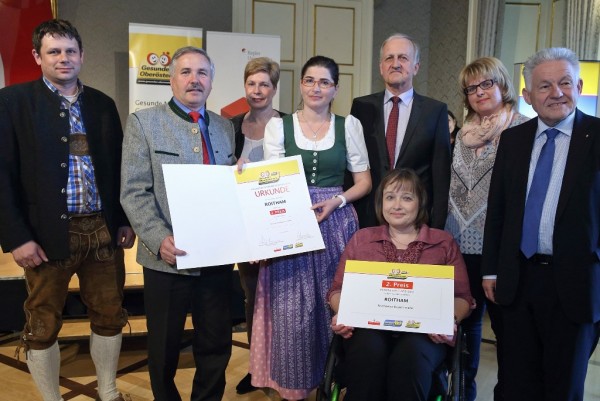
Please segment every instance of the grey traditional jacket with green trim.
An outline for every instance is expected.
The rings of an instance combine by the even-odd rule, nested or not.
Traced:
[[[172,273],[199,275],[199,270],[178,270],[164,262],[159,255],[160,244],[165,238],[173,234],[162,169],[163,164],[203,164],[201,139],[197,124],[193,123],[189,117],[171,101],[167,104],[135,112],[128,117],[123,144],[123,153],[121,177],[121,203],[139,239],[137,255],[137,261],[143,266],[154,270]],[[221,165],[231,165],[235,164],[234,147],[234,130],[231,122],[210,111],[206,111],[208,128],[216,164]]]

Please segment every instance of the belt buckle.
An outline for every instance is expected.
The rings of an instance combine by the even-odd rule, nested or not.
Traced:
[[[551,264],[552,262],[552,255],[536,254],[532,257],[532,261],[537,264],[546,266]]]

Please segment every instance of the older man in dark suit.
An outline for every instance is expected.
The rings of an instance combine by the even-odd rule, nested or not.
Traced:
[[[69,280],[74,273],[79,277],[81,298],[87,307],[91,322],[90,352],[98,378],[98,401],[122,401],[123,397],[118,393],[115,380],[123,329],[127,321],[127,312],[122,308],[124,277],[123,247],[132,247],[135,237],[119,201],[122,128],[115,104],[108,96],[90,87],[82,85],[78,78],[83,61],[83,47],[78,31],[66,20],[51,20],[38,25],[33,34],[33,55],[43,75],[39,80],[0,89],[0,243],[4,251],[10,251],[16,263],[24,269],[28,292],[25,304],[26,323],[22,337],[28,367],[44,401],[62,401],[59,385],[60,352],[56,339],[62,325],[61,314],[67,297]]]
[[[523,91],[524,98],[538,114],[537,118],[505,131],[500,140],[490,188],[483,252],[483,286],[487,297],[501,306],[505,338],[504,365],[506,399],[511,401],[528,400],[582,400],[588,361],[597,344],[600,326],[600,119],[586,115],[576,108],[583,84],[579,74],[579,63],[575,53],[565,47],[540,50],[525,63],[524,74],[526,87]]]
[[[393,168],[411,168],[415,170],[425,185],[429,199],[430,225],[436,228],[444,229],[447,212],[450,175],[450,150],[447,106],[443,103],[416,93],[413,88],[413,79],[419,69],[419,46],[410,36],[402,34],[394,34],[383,42],[380,52],[380,72],[386,87],[385,91],[354,99],[351,112],[362,124],[369,157],[373,187],[376,188],[385,174]],[[378,225],[374,205],[374,196],[373,192],[354,203],[361,228]]]

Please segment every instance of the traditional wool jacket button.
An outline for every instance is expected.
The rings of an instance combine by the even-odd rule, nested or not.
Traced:
[[[67,214],[63,214],[59,217],[63,220],[66,220],[68,218]]]
[[[64,188],[61,189],[61,194],[62,194],[66,193],[66,189]]]
[[[62,136],[64,137],[61,137],[61,141],[65,143],[68,142],[68,138],[66,136]]]
[[[198,128],[192,128],[192,132],[193,134],[197,134],[199,132]]]
[[[65,162],[61,163],[60,165],[62,168],[66,168],[67,167],[67,163],[63,163]]]
[[[193,150],[195,153],[199,153],[200,151],[200,147],[197,146],[193,148]]]
[[[65,112],[60,112],[59,116],[63,118],[67,115],[66,114]]]

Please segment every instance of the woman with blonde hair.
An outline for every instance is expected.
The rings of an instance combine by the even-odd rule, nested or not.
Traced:
[[[459,83],[462,88],[467,115],[463,126],[457,135],[452,162],[448,213],[446,228],[454,237],[459,245],[467,267],[472,294],[476,300],[477,307],[463,323],[463,328],[466,333],[469,354],[465,370],[466,400],[475,401],[476,393],[475,377],[478,369],[480,348],[482,333],[482,319],[486,306],[486,298],[482,289],[481,258],[489,188],[498,142],[503,131],[508,128],[529,120],[515,110],[517,99],[510,76],[501,61],[492,57],[482,57],[465,66],[459,75]],[[501,354],[502,348],[501,325],[495,305],[487,301],[488,311],[497,343],[498,364],[501,365]],[[499,373],[494,397],[495,401],[502,400],[502,379]]]
[[[263,146],[265,128],[269,120],[273,117],[282,117],[286,114],[274,109],[272,103],[277,91],[280,74],[280,68],[278,63],[267,57],[258,57],[248,61],[244,73],[244,86],[246,98],[250,110],[231,118],[235,132],[235,154],[236,158],[252,162],[262,161],[264,157]],[[248,343],[251,343],[256,288],[259,268],[257,264],[252,264],[248,262],[237,263],[241,285],[244,291],[245,299],[245,311]],[[249,373],[236,385],[236,393],[245,394],[258,389],[251,384],[251,374]]]

